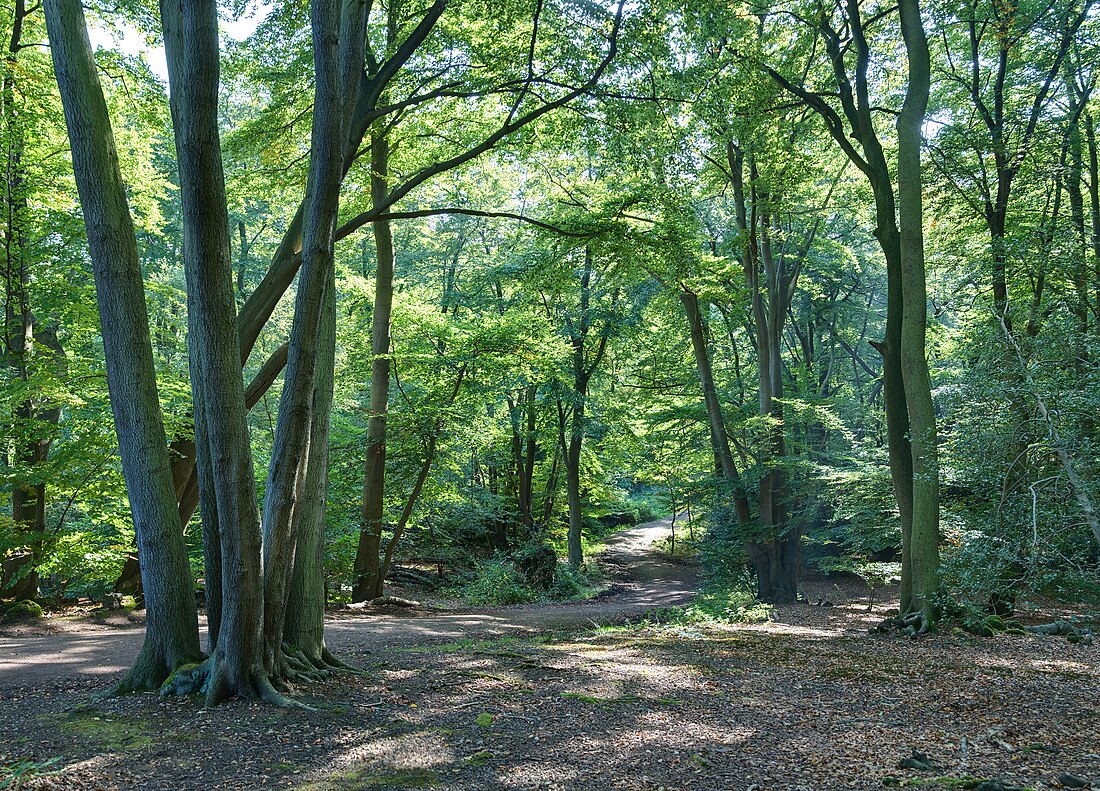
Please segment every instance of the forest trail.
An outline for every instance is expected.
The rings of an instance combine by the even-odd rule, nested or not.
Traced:
[[[534,632],[612,623],[641,615],[652,609],[686,603],[693,597],[698,575],[696,565],[673,560],[652,548],[653,543],[669,534],[670,517],[622,531],[609,538],[600,559],[615,583],[610,591],[595,599],[578,602],[523,605],[440,614],[423,612],[387,614],[336,612],[326,618],[326,640],[337,654],[344,650],[363,654],[375,650],[482,637],[529,634]],[[0,635],[0,689],[56,683],[68,679],[112,676],[126,671],[140,650],[144,630],[141,626],[109,627],[69,624],[60,633],[29,637]]]

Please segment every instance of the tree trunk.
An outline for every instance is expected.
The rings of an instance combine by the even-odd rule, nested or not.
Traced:
[[[748,528],[752,522],[751,506],[745,493],[741,478],[732,454],[713,376],[713,371],[698,299],[695,293],[685,289],[680,296],[688,320],[691,342],[706,405],[712,448],[717,462],[716,468],[733,502],[736,519],[740,528]]]
[[[389,220],[379,220],[374,223],[376,254],[375,302],[372,318],[372,358],[370,399],[360,539],[354,566],[356,581],[352,595],[353,601],[365,601],[381,595],[380,555],[383,524],[386,446],[386,421],[388,406],[390,375],[390,325],[393,297],[394,246]],[[378,133],[372,136],[372,168],[371,179],[372,195],[375,205],[382,205],[388,195],[388,142],[380,126]]]
[[[147,613],[145,642],[133,667],[116,688],[116,692],[155,689],[178,667],[200,658],[195,601],[187,554],[179,524],[157,387],[139,255],[108,114],[79,0],[45,0],[44,5],[52,57],[65,113],[77,186],[86,226],[96,287],[110,398],[141,560]]]
[[[908,60],[909,74],[905,101],[897,121],[898,143],[898,181],[903,297],[901,340],[902,377],[908,413],[913,485],[913,508],[909,550],[912,580],[907,601],[902,599],[902,612],[921,613],[921,630],[929,629],[936,618],[936,598],[939,588],[939,475],[936,425],[925,346],[927,317],[923,225],[922,179],[920,158],[921,134],[929,98],[930,72],[928,45],[920,15],[919,0],[900,0],[901,25]]]
[[[340,23],[340,3],[336,0],[312,0],[311,11],[315,76],[315,93],[306,209],[304,224],[303,264],[300,272],[288,356],[264,501],[263,538],[265,667],[268,673],[282,675],[282,650],[288,588],[294,564],[300,503],[309,474],[310,444],[314,430],[313,409],[318,351],[322,327],[326,284],[334,279],[328,274],[334,265],[334,238],[342,173],[340,149],[344,131],[338,35]]]
[[[216,598],[211,634],[213,651],[206,692],[208,706],[234,696],[275,698],[262,664],[263,599],[260,584],[260,527],[243,385],[240,375],[240,342],[237,328],[227,208],[218,125],[219,51],[217,7],[213,0],[161,0],[161,16],[169,74],[170,96],[178,164],[183,222],[184,265],[188,289],[188,341],[196,430],[196,454],[204,527],[204,546],[215,556],[206,562],[208,603]]]
[[[26,167],[24,157],[27,133],[17,98],[18,54],[26,45],[23,41],[23,23],[28,14],[24,0],[16,0],[13,11],[12,32],[4,59],[1,96],[6,148],[6,171],[4,181],[4,253],[6,361],[24,383],[28,381],[38,346],[50,349],[59,360],[63,360],[55,333],[49,327],[39,331],[37,341],[35,321],[30,308],[28,291],[31,279],[27,240],[29,226]],[[12,522],[18,535],[24,536],[26,549],[4,561],[0,575],[0,598],[35,599],[39,593],[38,546],[45,531],[46,486],[41,482],[33,482],[28,478],[12,481]],[[40,422],[57,424],[61,410],[55,407],[41,408],[34,398],[27,398],[15,410],[20,430],[13,436],[15,462],[29,471],[47,459],[53,436],[41,431]]]
[[[334,269],[330,266],[324,294],[315,375],[309,461],[300,510],[293,569],[288,591],[283,639],[287,645],[294,646],[309,665],[318,670],[337,664],[324,643],[324,535],[328,478],[329,430],[333,397],[336,332],[336,302]]]
[[[566,474],[566,488],[568,511],[568,534],[567,538],[568,560],[572,567],[579,568],[583,562],[583,551],[582,538],[583,518],[582,501],[580,487],[580,463],[584,428],[586,387],[578,386],[575,393],[576,401],[573,405],[568,440],[564,446],[564,463]]]

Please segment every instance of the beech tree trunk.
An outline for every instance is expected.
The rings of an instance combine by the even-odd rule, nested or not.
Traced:
[[[208,706],[232,696],[263,697],[271,688],[263,673],[260,637],[263,610],[259,584],[260,529],[243,385],[240,375],[240,346],[236,320],[228,220],[218,125],[219,49],[217,7],[213,0],[161,0],[161,15],[169,73],[170,96],[181,190],[184,263],[188,289],[189,356],[196,429],[196,452],[204,527],[204,546],[209,553],[206,568],[208,602],[215,600],[211,631],[212,661],[206,697]]]
[[[580,466],[585,416],[585,399],[587,395],[587,382],[576,384],[568,437],[563,436],[564,448],[564,463],[566,474],[566,487],[568,514],[568,529],[567,542],[568,562],[575,568],[579,568],[583,562],[583,546],[582,542],[583,514],[580,479],[581,471]]]
[[[51,54],[62,100],[93,267],[111,405],[142,565],[147,614],[145,642],[133,667],[115,689],[119,692],[157,688],[178,666],[197,661],[200,655],[193,583],[179,522],[156,380],[139,255],[109,119],[79,0],[44,0]]]
[[[376,252],[375,300],[372,318],[372,357],[369,413],[360,536],[354,567],[356,578],[352,596],[354,602],[365,601],[382,595],[383,581],[381,577],[380,556],[384,514],[386,431],[390,377],[390,327],[393,297],[394,251],[393,239],[389,221],[384,219],[373,223]],[[375,206],[382,205],[388,194],[388,142],[381,127],[371,140],[372,162],[371,182],[372,196]]]
[[[901,341],[902,376],[909,418],[913,484],[913,512],[909,545],[911,582],[907,599],[900,602],[903,612],[921,613],[921,630],[928,629],[936,619],[936,596],[939,590],[939,477],[936,423],[925,346],[927,317],[923,225],[922,179],[920,162],[921,134],[929,99],[930,73],[928,45],[920,14],[919,0],[900,0],[901,25],[909,67],[908,86],[902,110],[897,120],[898,144],[898,180],[903,298]]]
[[[336,332],[336,302],[334,268],[329,267],[323,297],[314,382],[308,464],[305,485],[300,505],[293,569],[288,588],[283,638],[284,643],[295,648],[312,668],[322,669],[338,663],[327,649],[324,640],[324,616],[325,596],[324,573],[324,536],[328,480],[329,430],[333,397]]]
[[[327,425],[327,415],[314,417],[318,353],[325,317],[325,292],[334,264],[334,237],[342,172],[340,147],[343,139],[344,117],[338,39],[340,23],[339,0],[314,0],[311,4],[315,74],[315,92],[303,251],[288,357],[264,501],[263,538],[265,669],[280,675],[287,596],[296,553],[299,507],[309,475],[309,460],[323,454],[310,453],[313,435],[327,432],[320,423]]]

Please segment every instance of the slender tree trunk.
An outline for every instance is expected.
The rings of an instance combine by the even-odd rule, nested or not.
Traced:
[[[339,664],[328,651],[324,641],[325,584],[324,579],[324,533],[328,480],[329,430],[333,397],[336,332],[336,303],[334,269],[330,266],[324,292],[311,417],[310,455],[300,509],[293,570],[288,591],[283,639],[285,644],[295,647],[310,668],[323,669]]]
[[[576,401],[573,406],[570,422],[570,430],[563,451],[566,476],[566,488],[568,511],[568,534],[567,539],[568,561],[575,568],[579,568],[583,562],[582,530],[583,526],[583,513],[580,481],[581,473],[580,466],[584,427],[586,387],[579,384],[575,392]]]
[[[524,415],[525,431],[522,441],[522,449],[517,465],[517,496],[523,525],[529,530],[534,526],[533,505],[533,479],[537,448],[536,444],[537,412],[536,407],[537,385],[532,384],[527,387],[524,400]]]
[[[730,446],[713,376],[713,371],[697,295],[685,289],[680,295],[688,321],[692,346],[706,406],[712,446],[717,462],[717,468],[726,486],[730,488],[729,494],[733,501],[737,523],[744,528],[752,524],[751,507],[744,491],[740,475],[735,463]]]
[[[386,447],[386,420],[388,408],[390,376],[390,325],[393,299],[394,247],[389,220],[379,220],[374,223],[376,254],[375,302],[372,318],[372,359],[370,399],[360,539],[354,566],[356,579],[352,597],[354,601],[363,601],[381,596],[380,556],[383,523]],[[388,142],[380,126],[378,133],[372,137],[372,171],[371,176],[372,196],[376,205],[382,205],[388,194]]]
[[[236,285],[238,294],[244,295],[247,280],[247,274],[249,251],[249,243],[246,230],[246,226],[243,220],[238,220],[239,247],[238,266],[236,278]]]
[[[917,0],[900,0],[901,25],[908,60],[909,74],[905,101],[897,121],[898,143],[898,184],[903,292],[901,343],[902,377],[909,419],[913,485],[913,509],[910,540],[911,587],[909,601],[902,600],[902,610],[921,614],[921,630],[928,630],[936,618],[936,599],[939,589],[939,477],[936,425],[925,346],[927,317],[923,225],[922,179],[920,158],[921,134],[928,103],[930,80],[929,51]]]
[[[304,228],[303,263],[300,274],[283,389],[264,500],[263,538],[265,667],[269,674],[285,675],[281,664],[287,595],[295,559],[300,504],[309,473],[310,445],[314,430],[313,402],[316,390],[316,368],[323,321],[325,292],[334,264],[334,238],[342,173],[340,149],[344,134],[344,114],[338,41],[340,22],[340,0],[312,0],[311,9],[315,71],[315,93],[309,174]]]
[[[6,297],[4,307],[6,362],[25,384],[29,379],[32,367],[40,367],[36,345],[52,350],[56,359],[63,360],[54,332],[48,329],[40,331],[37,340],[35,322],[29,303],[31,276],[27,240],[29,225],[25,152],[27,132],[16,95],[19,71],[18,56],[23,46],[23,23],[28,14],[24,0],[16,0],[13,10],[12,30],[3,65],[1,106],[5,152],[3,265]],[[17,465],[30,471],[28,477],[12,481],[12,522],[18,534],[25,537],[26,550],[4,560],[0,577],[0,598],[35,599],[39,593],[38,546],[45,529],[46,488],[44,482],[33,482],[33,468],[46,461],[53,438],[39,427],[40,422],[58,424],[60,411],[53,407],[41,408],[34,398],[28,397],[15,409],[19,430],[14,437],[14,454]]]
[[[74,170],[87,230],[96,287],[111,404],[142,565],[147,614],[145,642],[133,667],[116,688],[116,692],[156,688],[177,668],[200,657],[193,583],[179,522],[157,387],[139,255],[109,119],[79,0],[44,0],[52,56],[70,138]]]
[[[1089,197],[1091,221],[1091,248],[1093,268],[1093,277],[1092,281],[1093,297],[1092,309],[1094,316],[1094,326],[1096,334],[1100,336],[1100,159],[1092,115],[1085,112],[1085,134],[1088,151],[1089,189]]]

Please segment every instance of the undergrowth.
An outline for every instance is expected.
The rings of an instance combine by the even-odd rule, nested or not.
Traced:
[[[37,761],[30,759],[21,759],[7,762],[0,758],[0,788],[4,791],[15,791],[22,788],[26,782],[32,779],[44,777],[57,773],[57,769],[51,768],[59,762],[60,758],[51,758],[41,761]]]
[[[607,588],[607,579],[597,564],[589,563],[576,570],[564,563],[558,563],[552,584],[547,590],[539,590],[530,584],[511,559],[501,556],[497,556],[488,560],[476,561],[473,573],[466,581],[448,591],[472,606],[501,606],[548,601],[569,601],[590,599]]]

